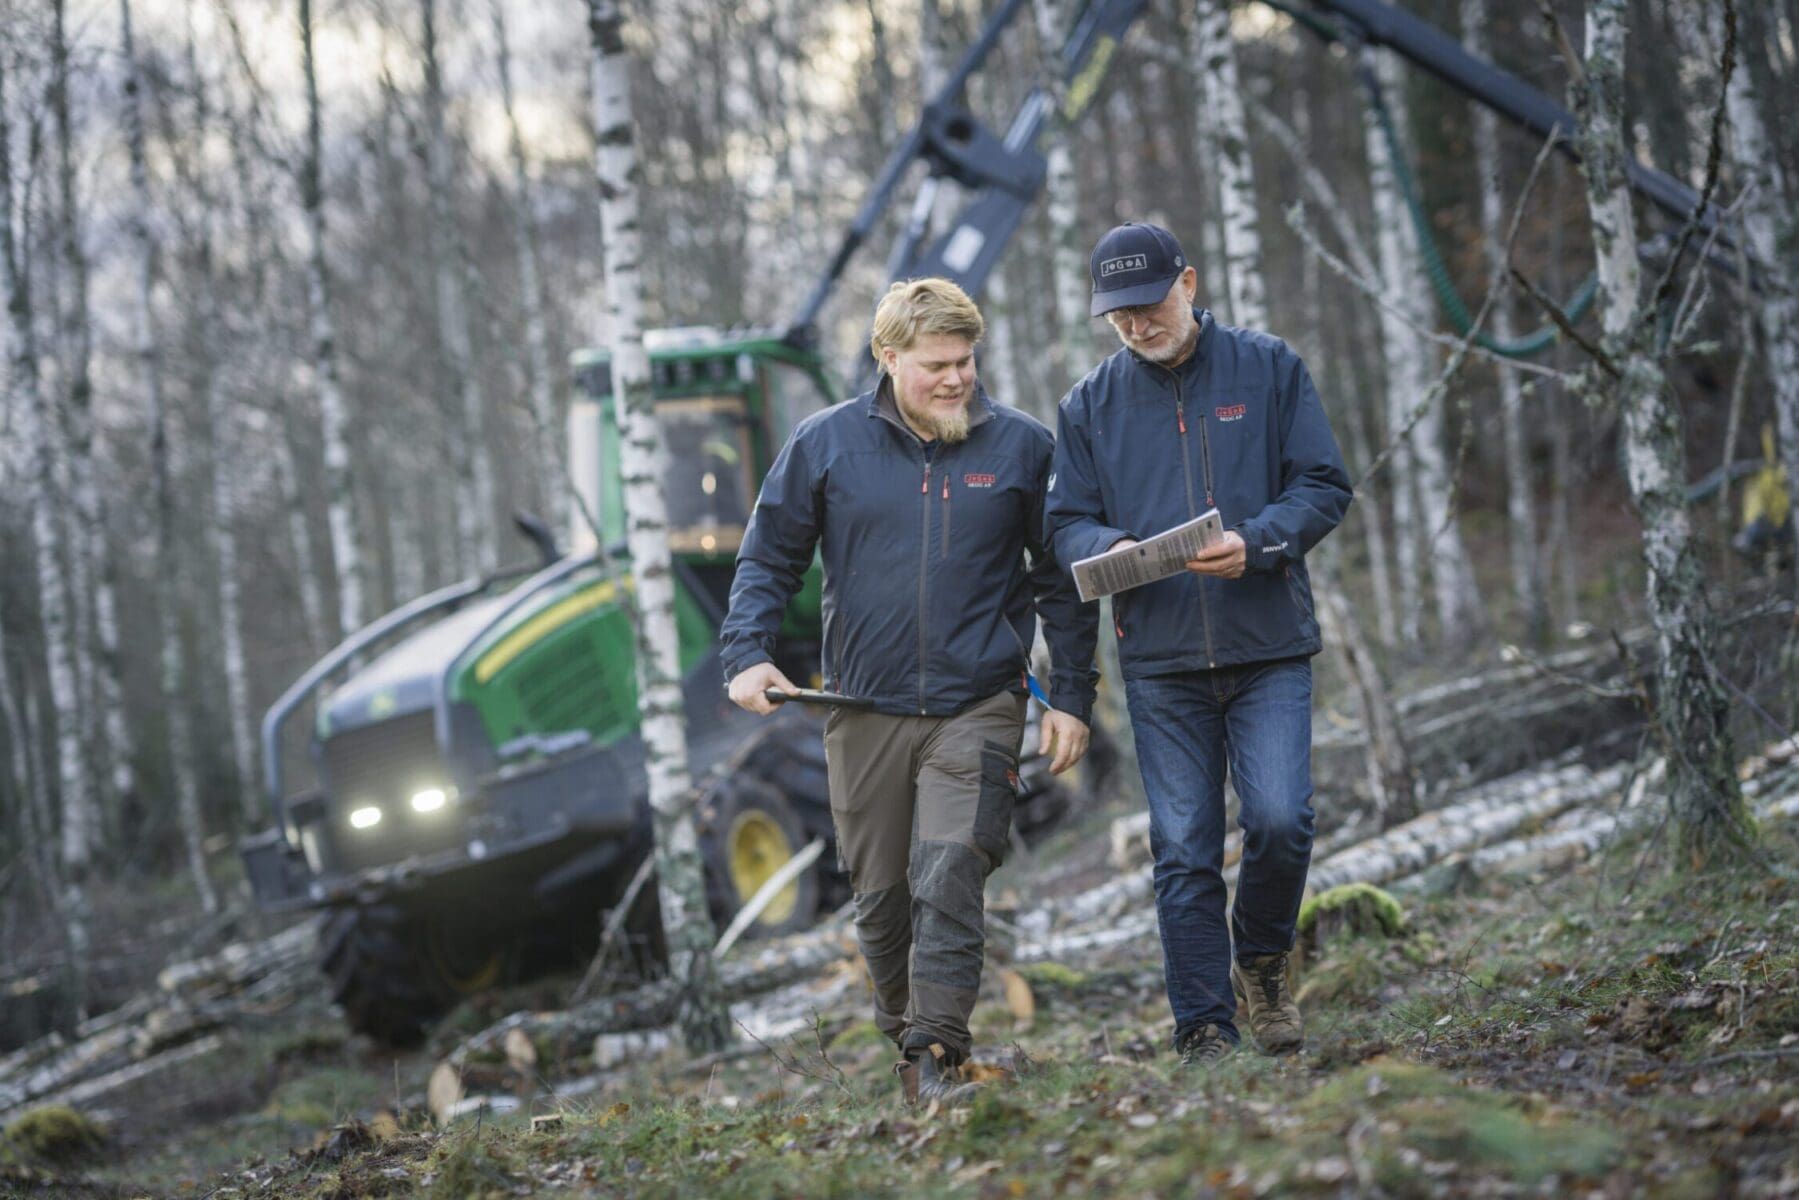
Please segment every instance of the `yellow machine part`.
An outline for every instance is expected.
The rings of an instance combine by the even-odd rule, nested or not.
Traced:
[[[779,823],[766,813],[750,807],[737,815],[728,832],[726,862],[733,886],[741,902],[747,902],[795,853],[795,848]],[[795,882],[780,890],[757,919],[767,925],[778,925],[792,917],[799,898],[799,883]]]
[[[1771,425],[1764,425],[1762,436],[1765,465],[1749,478],[1744,490],[1742,523],[1745,529],[1764,517],[1776,528],[1785,528],[1790,516],[1791,502],[1782,468],[1775,451],[1774,432]]]

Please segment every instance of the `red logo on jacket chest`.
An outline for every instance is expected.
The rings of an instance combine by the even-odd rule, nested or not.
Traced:
[[[1247,408],[1245,404],[1215,407],[1215,417],[1221,421],[1233,421],[1241,419],[1246,415]]]
[[[997,482],[997,476],[991,473],[966,473],[964,477],[964,486],[971,488],[992,488]]]

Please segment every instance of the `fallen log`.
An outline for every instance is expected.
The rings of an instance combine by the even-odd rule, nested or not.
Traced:
[[[515,1029],[523,1032],[536,1048],[540,1061],[553,1062],[570,1057],[601,1034],[655,1029],[674,1023],[678,1014],[679,990],[671,980],[659,980],[628,991],[602,997],[563,1011],[514,1013],[460,1043],[445,1060],[454,1067],[501,1056],[507,1038]],[[805,934],[760,944],[755,955],[717,965],[718,983],[724,994],[736,996],[758,995],[811,976],[857,952],[855,944],[844,923],[835,921]]]
[[[1625,778],[1626,768],[1618,765],[1595,773],[1577,765],[1556,771],[1539,787],[1520,797],[1511,789],[1476,789],[1473,795],[1453,805],[1429,813],[1344,850],[1312,868],[1307,885],[1318,892],[1350,882],[1386,883],[1415,873],[1453,853],[1470,850],[1507,837],[1536,822],[1616,791]]]

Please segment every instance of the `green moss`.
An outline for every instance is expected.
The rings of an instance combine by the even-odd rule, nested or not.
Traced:
[[[1088,982],[1089,974],[1062,964],[1053,962],[1041,962],[1021,965],[1015,969],[1033,986],[1051,989],[1072,990],[1078,989]]]
[[[104,1139],[101,1128],[76,1110],[64,1105],[48,1105],[26,1111],[5,1128],[4,1139],[29,1157],[52,1163],[72,1163],[90,1155],[100,1147]]]
[[[1330,918],[1330,923],[1357,935],[1379,933],[1387,937],[1398,937],[1406,931],[1406,917],[1403,908],[1391,894],[1371,884],[1353,883],[1339,886],[1308,898],[1302,904],[1298,918],[1299,936],[1308,937],[1314,933],[1321,918]]]
[[[345,1068],[324,1068],[288,1080],[271,1095],[264,1109],[265,1116],[311,1128],[327,1128],[339,1120],[375,1106],[389,1094],[377,1078],[367,1073]]]
[[[847,1025],[832,1038],[829,1044],[829,1050],[836,1052],[848,1052],[866,1048],[891,1044],[872,1020],[864,1020]]]
[[[441,1143],[431,1158],[432,1180],[425,1194],[445,1200],[478,1200],[491,1196],[511,1196],[522,1179],[520,1166],[515,1162],[505,1135],[488,1132],[472,1132]]]

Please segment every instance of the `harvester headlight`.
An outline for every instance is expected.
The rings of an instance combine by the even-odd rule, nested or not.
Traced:
[[[351,811],[349,818],[350,824],[356,829],[366,829],[378,824],[382,817],[381,808],[374,806],[365,806]]]
[[[438,788],[428,788],[411,795],[410,806],[417,813],[428,813],[444,808],[448,798],[444,789]]]

